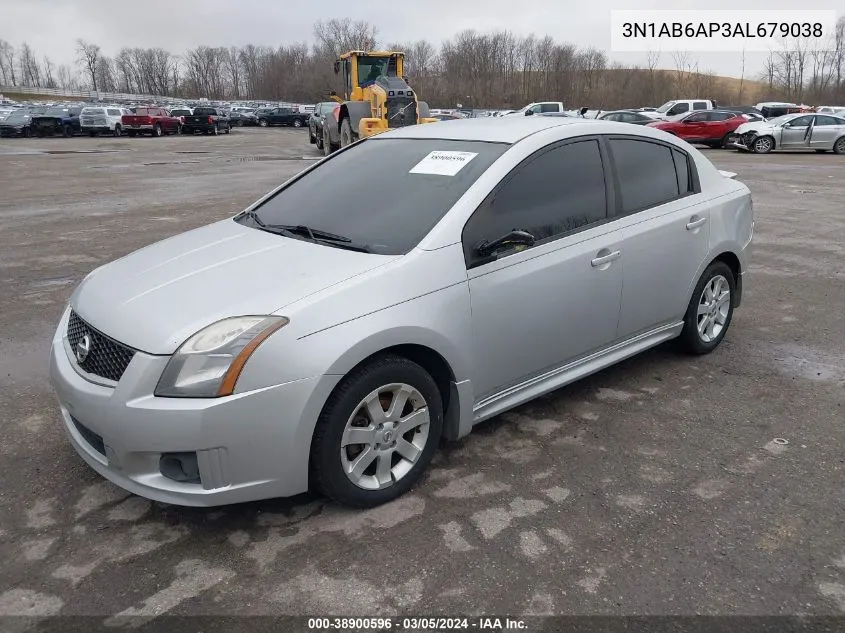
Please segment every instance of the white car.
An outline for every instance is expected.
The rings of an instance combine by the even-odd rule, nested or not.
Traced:
[[[109,133],[114,136],[118,137],[122,135],[123,130],[121,122],[122,116],[132,114],[130,110],[116,106],[98,107],[86,107],[82,109],[80,116],[80,127],[82,134],[87,134],[92,137],[102,133]]]
[[[768,153],[775,149],[781,150],[812,149],[818,152],[832,151],[837,154],[845,154],[845,117],[823,114],[794,113],[767,120],[751,122],[740,125],[736,130],[737,140],[732,145],[741,150],[756,153]]]

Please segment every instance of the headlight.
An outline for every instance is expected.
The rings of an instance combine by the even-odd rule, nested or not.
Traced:
[[[221,320],[201,330],[186,340],[169,360],[155,390],[155,396],[208,398],[231,395],[241,371],[249,358],[258,346],[275,331],[286,325],[289,321],[286,317],[274,316],[240,316]]]

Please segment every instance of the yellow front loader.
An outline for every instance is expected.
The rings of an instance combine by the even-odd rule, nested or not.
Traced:
[[[409,85],[404,75],[404,53],[392,51],[350,51],[340,56],[334,65],[335,73],[341,75],[344,81],[344,94],[342,98],[333,92],[331,98],[340,104],[333,114],[334,121],[328,120],[325,125],[336,125],[336,134],[329,135],[330,145],[344,147],[358,139],[374,135],[395,128],[422,123],[431,123],[439,121],[430,117],[428,104],[418,100],[416,93]],[[339,142],[335,145],[334,138],[339,138]]]

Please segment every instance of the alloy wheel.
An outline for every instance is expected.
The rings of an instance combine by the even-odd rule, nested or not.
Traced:
[[[347,422],[341,440],[340,457],[343,470],[351,482],[361,489],[378,490],[390,487],[407,475],[421,456],[428,441],[430,423],[428,406],[420,391],[405,383],[394,383],[379,388],[369,393],[357,406]]]
[[[705,343],[709,343],[718,338],[725,327],[729,314],[731,305],[731,296],[729,282],[721,275],[716,275],[705,286],[700,296],[697,311],[697,328],[700,339]]]

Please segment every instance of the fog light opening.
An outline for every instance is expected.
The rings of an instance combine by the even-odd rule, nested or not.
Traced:
[[[166,453],[161,456],[159,468],[162,475],[167,478],[182,483],[201,484],[201,480],[198,467],[197,454],[194,452],[184,452],[180,453]]]

